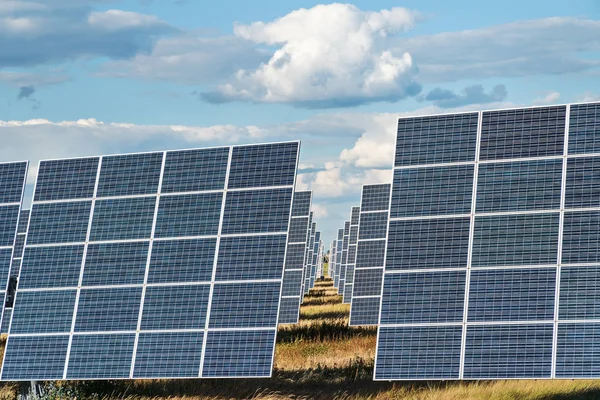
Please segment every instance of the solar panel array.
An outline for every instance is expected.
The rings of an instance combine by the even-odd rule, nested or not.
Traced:
[[[4,305],[4,312],[2,315],[2,320],[0,326],[0,333],[7,334],[12,314],[14,299],[14,295],[19,274],[24,249],[24,245],[26,237],[29,218],[29,210],[22,209],[19,214],[18,225],[13,254],[11,262],[9,278]]]
[[[351,215],[349,237],[348,250],[346,264],[343,298],[343,303],[347,304],[351,303],[354,279],[354,272],[357,250],[357,244],[359,224],[360,214],[360,207],[351,207]]]
[[[0,281],[4,283],[4,287],[0,291],[0,295],[3,300],[0,316],[1,326],[6,328],[10,322],[11,312],[10,308],[5,308],[6,304],[11,302],[10,296],[7,296],[11,288],[11,265],[13,261],[13,257],[21,251],[21,243],[17,234],[21,227],[19,220],[28,167],[28,162],[13,162],[9,163],[0,163]]]
[[[375,371],[375,380],[434,379],[581,378],[600,377],[600,166],[600,103],[595,103],[399,119]]]
[[[307,255],[309,231],[309,219],[312,200],[312,191],[295,192],[293,203],[286,257],[282,291],[282,296],[279,317],[279,324],[293,324],[298,323],[303,287],[303,281]]]
[[[314,247],[316,232],[316,223],[312,222],[310,226],[309,240],[308,245],[307,261],[305,267],[303,286],[303,293],[304,295],[308,294],[311,288],[310,285],[310,281],[312,270],[313,263],[314,259]],[[312,211],[311,213],[311,222],[312,220]]]
[[[267,377],[271,375],[283,272],[300,142],[270,144],[42,161],[39,168],[22,265],[1,376],[2,380],[26,380],[233,377]]]
[[[338,294],[343,295],[345,289],[346,271],[346,267],[347,263],[349,242],[350,230],[350,221],[345,221],[343,230],[342,245],[340,257],[339,270],[339,281]]]
[[[362,190],[360,212],[360,218],[357,243],[357,254],[354,275],[354,282],[349,321],[349,326],[372,325],[377,325],[378,323],[384,265],[384,258],[386,243],[389,207],[389,203],[391,188],[391,184],[379,184],[377,185],[364,185]]]
[[[340,282],[342,253],[344,233],[344,228],[338,230],[335,261],[335,270],[334,283],[334,287],[338,289],[339,294]]]
[[[316,279],[319,260],[320,254],[321,232],[316,230],[315,234],[312,253],[312,261],[310,267],[310,274],[308,284],[309,289],[314,288],[315,281]],[[315,230],[316,228],[316,222],[315,225]]]

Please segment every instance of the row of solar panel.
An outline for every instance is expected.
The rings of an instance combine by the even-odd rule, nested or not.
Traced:
[[[375,253],[384,266],[375,372],[375,380],[438,379],[573,378],[598,377],[600,338],[596,305],[599,301],[600,223],[600,173],[600,103],[400,119],[399,124],[386,241]],[[376,284],[367,293],[377,294]],[[369,279],[381,279],[376,272]]]
[[[299,146],[298,141],[287,143],[45,161],[40,163],[31,215],[21,217],[22,233],[15,241],[17,253],[11,254],[13,265],[21,265],[14,308],[8,308],[2,324],[10,332],[2,372],[2,380],[97,379],[140,377],[270,377],[278,312],[286,307],[279,295],[292,287],[281,278],[297,266],[304,275],[305,254],[291,251],[299,233],[297,221],[310,206],[310,197],[300,195],[291,203]],[[10,199],[11,213],[0,213],[0,222],[5,229],[11,222],[15,227],[22,195],[23,184],[20,194]],[[10,197],[4,177],[0,172],[0,194]],[[316,268],[309,270],[313,280]]]
[[[568,106],[539,107],[535,108],[491,111],[406,118],[398,120],[398,134],[396,143],[395,166],[410,166],[457,162],[475,161],[478,135],[480,131],[479,160],[499,160],[538,157],[563,156],[565,141],[565,135],[568,127],[568,154],[585,154],[600,153],[600,142],[595,136],[597,128],[598,103],[593,104],[581,104]]]

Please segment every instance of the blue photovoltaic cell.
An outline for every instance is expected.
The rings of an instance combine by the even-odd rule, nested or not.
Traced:
[[[301,191],[294,193],[294,198],[292,208],[292,217],[295,217],[309,215],[310,211],[311,202],[312,196],[312,191]]]
[[[354,286],[353,297],[360,296],[379,296],[381,293],[381,285],[383,274],[383,268],[370,268],[368,269],[356,269],[354,275]]]
[[[600,375],[600,324],[596,323],[569,323],[563,324],[559,323],[558,327],[556,361],[556,378],[598,378]]]
[[[222,147],[220,148],[190,150],[169,152],[167,153],[161,190],[162,193],[171,193],[201,191],[212,190],[221,190],[224,188],[229,152],[229,147]]]
[[[561,269],[560,286],[559,319],[565,320],[600,319],[600,266],[563,267]]]
[[[155,194],[158,192],[158,187],[162,164],[163,152],[157,153],[129,154],[128,155],[106,156],[102,158],[101,170],[98,184],[97,197],[121,196],[132,195]]]
[[[215,281],[243,280],[276,279],[281,279],[286,243],[286,235],[268,235],[266,236],[234,237],[222,238],[220,242],[218,260]]]
[[[271,375],[273,348],[276,334],[275,330],[245,330],[241,331],[209,331],[207,338],[202,376],[206,378],[234,376],[245,377],[254,377],[258,376],[267,377]]]
[[[289,189],[276,189],[228,192],[226,199],[225,213],[223,217],[222,234],[264,233],[273,232],[288,232],[292,195],[292,188]]]
[[[300,301],[299,293],[300,291],[300,286],[297,286],[298,297],[292,297],[282,298],[280,304],[279,320],[279,324],[297,323],[299,317]]]
[[[388,212],[375,212],[371,213],[363,213],[360,218],[360,223],[359,238],[360,240],[382,238],[386,238],[388,216]]]
[[[76,287],[78,283],[83,259],[84,245],[53,246],[49,247],[28,247],[25,251],[23,262],[22,270],[19,277],[19,289],[24,289],[70,287]]]
[[[391,188],[391,184],[381,184],[379,185],[364,185],[363,188],[361,200],[361,212],[380,211],[385,211],[389,209],[389,200]]]
[[[135,338],[135,334],[105,334],[75,335],[73,336],[67,372],[67,379],[82,379],[125,378],[129,377],[132,360]]]
[[[3,314],[2,321],[0,329],[0,334],[8,334],[9,330],[10,320],[11,322],[12,313],[13,309],[11,308],[5,308]]]
[[[18,232],[16,232],[20,234],[23,233],[27,233],[29,221],[30,210],[25,210],[21,209],[18,225]]]
[[[210,285],[179,285],[175,286],[169,286],[147,287],[145,294],[141,330],[170,330],[193,329],[203,329],[205,325],[209,295],[210,291]]]
[[[570,209],[575,208],[585,208],[600,207],[600,157],[583,157],[567,159],[567,175],[565,197],[565,207]]]
[[[13,203],[20,203],[22,199],[23,189],[26,180],[27,162],[12,162],[10,163],[0,163],[0,204]]]
[[[551,373],[553,324],[538,324],[534,325],[507,325],[469,326],[467,330],[464,371],[465,379],[523,378],[549,378]]]
[[[290,222],[289,229],[289,243],[298,243],[307,241],[307,233],[308,233],[307,229],[309,221],[308,217],[303,218],[292,218]]]
[[[359,223],[360,214],[361,208],[359,207],[352,207],[351,210],[351,218],[350,225],[358,225]]]
[[[14,246],[15,235],[17,228],[18,218],[20,205],[5,205],[0,207],[0,246]]]
[[[27,245],[31,245],[57,243],[64,243],[85,242],[89,220],[91,205],[91,201],[79,201],[77,202],[34,204],[31,213],[27,237]]]
[[[519,269],[483,270],[471,271],[470,280],[468,318],[469,322],[500,321],[520,321],[553,320],[554,314],[556,268],[537,268],[535,269]]]
[[[303,242],[299,244],[288,244],[285,262],[285,270],[292,269],[302,269],[304,265],[304,262],[306,250],[306,246]]]
[[[569,133],[569,139],[568,150],[569,154],[600,153],[600,103],[592,103],[590,104],[574,104],[570,106]]]
[[[453,218],[418,220],[390,221],[388,236],[386,269],[393,270],[427,269],[436,268],[465,268],[467,264],[470,218]]]
[[[552,159],[550,160],[539,160],[505,163],[499,163],[483,164],[479,166],[477,189],[477,199],[476,206],[477,212],[493,212],[551,209],[560,207],[562,167],[562,159]]]
[[[303,273],[303,270],[294,270],[290,271],[286,271],[283,281],[282,290],[282,296],[300,296]]]
[[[2,380],[17,380],[21,381],[38,379],[45,380],[51,380],[62,379],[63,375],[66,357],[69,341],[69,335],[61,335],[59,336],[10,336],[6,348],[6,352],[2,369]]]
[[[390,218],[460,214],[467,214],[471,211],[474,165],[456,165],[454,166],[446,166],[395,170],[391,204]]]
[[[6,248],[4,249],[0,249],[0,276],[6,277],[8,274],[11,264],[12,250],[13,252],[12,248]]]
[[[267,283],[239,283],[215,284],[212,300],[209,327],[214,328],[254,328],[276,326],[277,313],[281,286],[279,282],[269,282]]]
[[[383,267],[385,261],[384,257],[385,253],[386,241],[384,238],[383,240],[367,241],[362,241],[358,242],[357,247],[356,268]]]
[[[381,315],[381,324],[389,325],[415,323],[435,323],[462,322],[463,316],[465,288],[466,282],[466,271],[457,271],[433,272],[401,274],[390,274],[384,281]]]
[[[142,332],[139,336],[133,376],[136,378],[166,377],[171,378],[196,378],[199,376],[201,360],[201,352],[204,336],[204,332],[168,332],[152,333]]]
[[[562,264],[595,263],[600,262],[600,249],[598,245],[600,242],[600,231],[598,228],[600,225],[600,211],[584,211],[580,212],[565,212],[564,217],[563,239]]]
[[[82,289],[80,293],[75,326],[75,332],[114,331],[135,331],[137,327],[142,289],[141,287],[127,287],[119,288]]]
[[[475,218],[475,230],[474,234],[472,263],[472,267],[499,266],[540,265],[557,263],[558,240],[559,230],[559,212],[551,213],[520,215],[506,215]]]
[[[153,242],[148,279],[148,283],[198,282],[211,280],[214,263],[214,256],[216,245],[216,238],[208,238],[204,239],[191,239],[160,241]]]
[[[124,285],[131,284],[143,284],[149,249],[149,242],[126,242],[112,243],[92,244],[88,245],[83,276],[82,286],[88,286]]]
[[[444,163],[463,161],[473,161],[475,156],[478,122],[478,113],[458,114],[405,118],[398,119],[398,126],[396,147],[395,166]]]
[[[228,188],[231,189],[265,187],[276,186],[290,186],[294,184],[299,146],[298,142],[289,142],[289,143],[246,146],[234,147],[232,155],[231,166],[228,183]]]
[[[76,297],[76,290],[54,290],[50,291],[20,292],[13,313],[10,334],[30,333],[54,333],[69,332],[71,328]]]
[[[149,237],[151,231],[155,208],[156,197],[139,197],[135,198],[126,198],[103,200],[99,200],[95,202],[93,218],[90,234],[90,241],[117,240],[140,239]]]
[[[92,158],[85,158],[61,160],[52,160],[40,162],[37,177],[34,197],[34,201],[43,201],[92,198],[98,173],[99,157]]]
[[[379,380],[396,379],[455,379],[459,377],[462,331],[462,325],[456,326],[434,326],[380,327],[377,357],[375,363],[375,379]]]
[[[16,237],[14,244],[14,251],[13,258],[21,258],[23,253],[26,235],[18,234]]]
[[[220,213],[222,204],[222,193],[202,193],[198,194],[194,194],[161,196],[158,211],[156,224],[155,237],[160,238],[167,238],[200,236],[217,235],[220,217]]]
[[[491,160],[551,156],[563,154],[566,118],[566,106],[556,106],[552,107],[544,107],[483,112],[480,151],[480,160]]]
[[[379,295],[375,297],[357,298],[353,295],[351,307],[349,326],[370,325],[378,325],[379,311],[381,298]]]

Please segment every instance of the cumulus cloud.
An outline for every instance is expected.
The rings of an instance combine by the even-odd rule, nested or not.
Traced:
[[[478,29],[418,36],[405,39],[401,38],[394,39],[396,45],[390,45],[396,55],[408,51],[419,65],[419,80],[426,83],[455,81],[462,79],[479,79],[501,77],[514,77],[544,74],[561,74],[597,70],[600,66],[600,62],[597,57],[590,57],[591,53],[597,56],[600,49],[600,20],[593,20],[568,17],[555,17],[543,19],[521,21]]]
[[[236,25],[234,31],[236,36],[258,44],[278,47],[269,60],[253,70],[242,69],[236,72],[234,79],[203,95],[203,99],[210,102],[246,101],[261,103],[286,103],[305,108],[325,108],[349,106],[380,101],[395,101],[420,93],[421,87],[414,79],[417,69],[409,52],[394,55],[385,46],[386,38],[411,28],[419,15],[402,7],[378,12],[364,12],[351,4],[336,4],[318,5],[310,9],[299,9],[271,22],[256,22],[249,25]]]
[[[419,98],[419,100],[431,101],[437,106],[443,108],[452,108],[459,107],[471,104],[483,104],[502,101],[506,99],[508,93],[505,85],[500,84],[493,87],[489,93],[486,93],[484,87],[480,83],[463,88],[460,93],[437,87]]]
[[[324,218],[328,216],[328,210],[326,206],[321,204],[313,203],[312,205],[313,217],[318,220]]]
[[[4,4],[0,12],[0,43],[4,43],[0,52],[0,68],[11,67],[28,67],[50,63],[62,62],[84,57],[129,58],[140,52],[149,51],[158,37],[175,32],[174,28],[153,16],[117,10],[93,11],[90,5],[91,1],[73,1],[69,0],[47,1],[11,2]]]

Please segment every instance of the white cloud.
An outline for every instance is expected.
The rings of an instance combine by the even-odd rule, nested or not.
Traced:
[[[593,102],[600,101],[600,94],[595,93],[590,91],[587,91],[581,95],[577,100],[579,102]]]
[[[413,26],[417,17],[416,13],[403,8],[394,8],[377,12],[365,12],[352,5],[335,3],[327,5],[318,5],[310,9],[299,9],[271,22],[256,22],[249,25],[235,25],[235,35],[262,45],[278,46],[269,61],[252,70],[239,70],[232,81],[219,86],[214,92],[204,93],[204,99],[212,102],[241,101],[272,103],[288,103],[305,108],[322,108],[353,105],[378,101],[395,101],[420,92],[420,86],[413,81],[417,70],[409,53],[394,55],[385,46],[387,37],[406,30]]]
[[[113,31],[138,27],[149,26],[164,23],[155,16],[142,14],[138,13],[112,9],[102,12],[94,11],[89,14],[88,19],[89,25],[93,27],[95,26],[101,29]]]
[[[401,38],[395,39],[394,53],[399,54],[408,51],[419,66],[419,74],[418,79],[422,82],[446,82],[464,79],[476,79],[527,76],[543,74],[560,74],[581,72],[600,69],[600,60],[589,55],[600,53],[600,20],[593,20],[568,17],[556,17],[543,19],[520,21],[477,29],[417,36],[406,39]]]
[[[546,92],[545,96],[543,97],[538,98],[533,101],[533,104],[538,105],[547,105],[556,104],[556,103],[560,97],[560,93],[555,91],[548,91],[550,92]]]
[[[312,205],[313,217],[317,220],[328,217],[328,211],[326,206],[319,204],[313,203]]]
[[[63,72],[58,71],[42,73],[26,72],[4,71],[0,70],[0,82],[2,82],[16,87],[31,86],[37,87],[51,85],[65,82],[70,80],[71,78]]]

